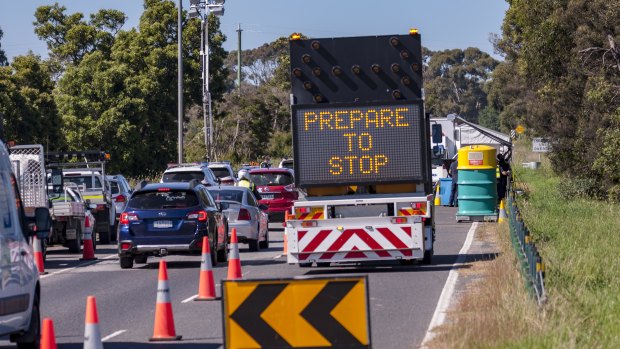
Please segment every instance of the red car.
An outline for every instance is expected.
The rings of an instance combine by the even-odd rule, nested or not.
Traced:
[[[260,168],[249,171],[250,179],[253,182],[261,196],[259,203],[264,204],[268,206],[269,222],[279,221],[284,221],[284,216],[286,211],[290,211],[294,201],[298,199],[298,192],[294,184],[294,177],[290,170],[279,168]]]

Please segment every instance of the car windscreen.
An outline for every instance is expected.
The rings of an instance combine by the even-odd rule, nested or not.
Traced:
[[[80,187],[84,186],[85,189],[101,189],[102,187],[101,183],[98,176],[88,175],[82,175],[64,174],[64,181],[74,183]]]
[[[243,191],[239,190],[209,190],[209,192],[213,198],[216,202],[224,200],[227,201],[233,201],[237,202],[242,203],[243,197]]]
[[[148,191],[135,193],[128,202],[128,207],[132,209],[157,209],[180,208],[184,208],[197,206],[199,203],[197,196],[193,191],[178,191],[173,190],[169,191]]]
[[[111,191],[113,195],[121,193],[120,192],[119,184],[118,183],[114,181],[110,181],[111,189]]]
[[[210,168],[211,170],[217,178],[222,178],[231,176],[230,172],[225,168]]]
[[[292,184],[294,182],[293,178],[290,174],[284,173],[261,173],[259,174],[250,174],[251,180],[255,185],[262,186],[284,186]]]
[[[188,171],[186,172],[174,172],[164,173],[163,178],[163,183],[176,182],[189,182],[194,179],[199,181],[203,181],[206,175],[201,171]]]

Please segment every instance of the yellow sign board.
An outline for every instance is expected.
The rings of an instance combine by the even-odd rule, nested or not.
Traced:
[[[520,134],[521,134],[525,131],[525,127],[520,124],[515,128],[515,130],[516,132]]]
[[[300,279],[224,281],[222,285],[223,293],[223,314],[226,348],[314,348],[370,348],[370,326],[368,304],[367,277],[347,277]]]

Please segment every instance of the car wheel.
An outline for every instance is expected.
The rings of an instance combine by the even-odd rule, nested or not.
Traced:
[[[228,259],[229,247],[227,242],[225,238],[225,243],[223,248],[217,251],[217,262],[227,263]]]
[[[69,250],[69,253],[79,253],[81,249],[81,241],[82,233],[80,225],[78,224],[76,228],[76,239],[68,241],[67,246]]]
[[[117,241],[118,221],[114,225],[110,226],[111,231],[110,234],[110,241]]]
[[[120,257],[119,262],[120,260],[120,265],[121,269],[129,269],[133,267],[134,261],[133,257],[129,256],[130,257]]]
[[[33,302],[32,310],[30,320],[30,325],[27,332],[18,337],[11,336],[11,341],[16,342],[18,349],[38,349],[40,345],[40,317],[39,300],[39,296],[36,292]]]
[[[256,252],[259,250],[258,241],[259,240],[253,239],[248,239],[248,244],[250,253],[251,252]]]
[[[214,268],[216,266],[219,260],[218,255],[217,247],[217,243],[214,240],[216,239],[210,239],[209,237],[210,250],[210,254],[212,265]]]
[[[265,240],[260,242],[259,245],[260,248],[263,249],[268,249],[269,247],[269,230],[267,230],[265,234]]]
[[[134,257],[134,262],[137,264],[146,264],[147,262],[148,256],[146,255],[138,255]]]

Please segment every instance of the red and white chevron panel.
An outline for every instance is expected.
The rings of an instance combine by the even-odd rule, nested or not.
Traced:
[[[377,260],[383,259],[392,260],[398,258],[412,258],[414,248],[422,248],[415,241],[418,237],[414,236],[414,227],[410,226],[396,226],[376,227],[370,231],[363,228],[349,228],[342,231],[335,229],[321,228],[297,231],[298,250],[288,252],[295,254],[300,263],[311,260],[318,261],[332,261]]]

